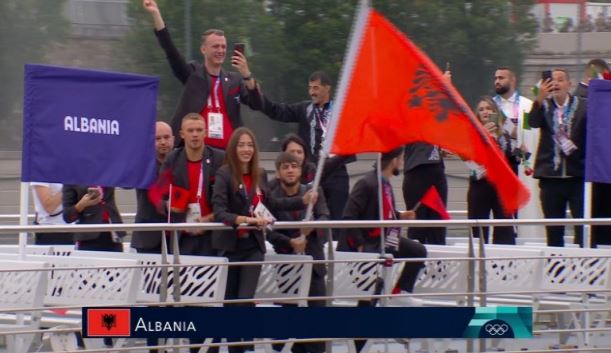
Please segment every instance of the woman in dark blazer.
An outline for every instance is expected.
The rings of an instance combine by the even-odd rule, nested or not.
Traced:
[[[237,229],[221,231],[213,231],[212,236],[212,247],[218,251],[218,255],[226,257],[232,262],[255,261],[263,261],[265,249],[265,240],[263,231],[269,223],[268,219],[254,215],[254,211],[258,204],[263,203],[269,210],[302,210],[307,203],[316,201],[315,193],[308,193],[303,197],[276,199],[272,198],[267,186],[267,180],[265,172],[259,165],[258,149],[255,137],[251,130],[241,127],[234,131],[228,143],[225,156],[225,164],[217,171],[212,200],[215,219],[235,228],[239,225],[244,224],[256,226],[256,230]],[[253,266],[229,266],[225,299],[249,299],[254,297],[261,268],[260,264]],[[244,347],[230,347],[230,352],[244,352]],[[254,306],[253,302],[233,305]]]
[[[114,188],[110,187],[91,187],[75,185],[63,185],[63,191],[62,200],[64,212],[63,215],[64,219],[67,223],[90,224],[104,224],[123,223],[115,202]],[[120,252],[123,250],[121,240],[125,235],[124,231],[116,232],[85,232],[75,233],[74,236],[77,250],[108,251]]]

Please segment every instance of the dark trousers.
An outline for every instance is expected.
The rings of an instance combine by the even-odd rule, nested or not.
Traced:
[[[74,245],[73,233],[35,233],[35,245]]]
[[[309,292],[309,297],[318,297],[326,295],[326,288],[325,277],[314,270],[312,271],[311,282]],[[325,342],[310,342],[308,343],[294,343],[294,344],[291,350],[294,353],[325,353]],[[322,307],[326,306],[325,301],[319,300],[308,300],[308,307]],[[273,349],[280,352],[285,344],[274,344]],[[296,306],[296,304],[282,304],[283,307]]]
[[[470,180],[467,194],[468,214],[468,219],[489,219],[491,210],[495,219],[510,219],[514,217],[507,216],[502,207],[495,189],[485,178],[480,180]],[[494,244],[510,244],[515,245],[515,239],[516,235],[512,226],[494,226]],[[488,243],[489,227],[482,227],[485,242]],[[473,237],[479,238],[480,234],[480,227],[472,227]]]
[[[343,169],[333,173],[326,177],[321,183],[321,185],[330,215],[330,219],[335,220],[341,220],[342,218],[343,212],[349,196],[349,178],[344,165]],[[332,229],[333,239],[338,240],[341,229]]]
[[[255,294],[261,269],[261,265],[253,266],[229,266],[228,270],[225,297],[226,300],[235,299],[253,299]],[[243,239],[239,239],[236,251],[222,253],[222,256],[226,257],[230,262],[264,261],[264,255],[252,233],[248,238]],[[228,348],[230,353],[242,353],[246,350],[253,350],[253,346],[233,346]],[[239,303],[225,304],[225,306],[256,306],[252,302],[250,303]],[[240,339],[230,338],[227,342],[251,341],[253,338],[238,338]],[[203,343],[204,339],[190,339],[191,344]],[[196,353],[199,349],[192,348],[190,353]],[[217,338],[214,342],[218,342]]]
[[[117,243],[112,240],[111,232],[104,232],[99,234],[98,238],[87,240],[79,240],[77,243],[77,250],[96,251],[123,252],[123,247],[121,243]]]
[[[193,235],[183,232],[180,237],[179,244],[180,253],[186,255],[211,256],[216,256],[216,251],[212,249],[211,236],[210,232],[206,232],[200,235]]]
[[[418,166],[404,173],[402,189],[405,203],[407,210],[413,209],[425,193],[431,186],[435,186],[445,205],[447,205],[448,188],[445,173],[445,169],[441,163],[435,164],[426,164]],[[446,241],[446,228],[442,227],[413,227],[408,229],[408,238],[418,240],[423,244],[436,244],[445,245]],[[416,219],[421,220],[437,220],[441,219],[440,215],[436,212],[424,205],[420,205],[416,211]]]
[[[389,251],[395,258],[426,258],[427,254],[426,247],[417,241],[401,237],[399,237],[399,250]],[[405,262],[403,269],[395,286],[406,292],[412,292],[419,273],[424,266],[424,262]],[[367,307],[376,305],[373,301],[359,300],[357,306],[360,307]],[[366,340],[355,340],[356,351],[359,353],[365,344]],[[370,247],[366,246],[364,251],[371,252],[379,252],[379,248]],[[375,294],[381,294],[382,290],[382,287],[380,287]]]
[[[592,218],[611,218],[611,184],[605,183],[593,183],[592,188]],[[596,247],[597,244],[607,245],[611,245],[611,225],[597,225],[592,227],[592,247]]]
[[[390,250],[389,252],[396,258],[427,258],[427,252],[426,247],[419,242],[411,239],[400,237],[399,240],[399,246],[398,250]],[[396,284],[401,290],[408,292],[412,292],[419,273],[424,266],[424,262],[406,262]]]
[[[567,203],[574,218],[582,218],[584,211],[584,180],[581,178],[542,178],[539,183],[540,191],[540,198],[544,216],[546,218],[566,218]],[[564,247],[564,226],[546,226],[547,245]],[[574,243],[582,245],[583,233],[583,226],[575,226],[575,232]]]

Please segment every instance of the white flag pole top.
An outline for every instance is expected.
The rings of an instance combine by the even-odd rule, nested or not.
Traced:
[[[324,163],[333,143],[338,122],[344,105],[348,87],[352,76],[356,57],[357,57],[363,41],[364,31],[371,8],[368,0],[361,0],[356,13],[356,18],[353,24],[349,43],[344,58],[339,82],[331,112],[330,124],[323,146],[320,150],[320,154],[312,189],[317,190],[320,184]],[[305,218],[307,220],[312,219],[313,208],[314,204],[309,204],[307,210]]]

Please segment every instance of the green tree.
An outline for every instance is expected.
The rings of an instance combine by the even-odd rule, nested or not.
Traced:
[[[46,50],[51,42],[61,39],[66,32],[67,23],[63,17],[61,11],[64,0],[2,0],[0,4],[0,46],[0,68],[3,78],[3,88],[0,97],[0,128],[3,148],[20,149],[18,145],[21,135],[21,109],[22,105],[24,64],[41,62],[45,56]]]
[[[206,29],[217,28],[224,30],[228,41],[227,59],[224,66],[228,70],[233,70],[230,64],[230,53],[235,42],[247,42],[247,54],[251,70],[268,91],[275,94],[281,92],[284,71],[278,69],[286,66],[286,51],[280,40],[280,28],[278,23],[267,13],[262,1],[237,0],[229,1],[193,0],[190,13],[192,39],[191,43],[192,51],[191,59],[201,63],[203,59],[199,49],[201,42],[200,36]],[[125,42],[124,48],[131,71],[159,75],[161,79],[159,111],[162,119],[167,120],[171,117],[175,106],[182,91],[181,83],[173,77],[162,50],[158,45],[154,35],[152,21],[149,14],[142,9],[141,2],[137,1],[130,4],[129,15],[133,20],[134,25]],[[175,44],[185,56],[184,1],[166,0],[156,0]]]
[[[235,0],[222,2],[210,0],[192,0],[191,19],[193,58],[202,61],[199,51],[199,34],[209,28],[225,29],[230,48],[235,41],[247,42],[251,50],[248,56],[250,67],[268,96],[278,101],[291,102],[307,99],[307,78],[312,71],[323,69],[336,81],[342,64],[356,6],[357,0]],[[454,83],[469,103],[484,93],[493,93],[492,76],[495,66],[512,66],[519,72],[525,55],[533,44],[536,22],[529,12],[533,4],[533,0],[477,0],[469,2],[452,0],[375,0],[373,5],[421,48],[443,69],[446,62],[451,63]],[[131,71],[161,75],[160,114],[166,121],[172,114],[182,88],[177,80],[173,78],[162,52],[154,38],[151,19],[141,7],[140,0],[130,4],[130,16],[135,21],[122,55],[132,63]],[[158,0],[159,7],[178,47],[184,49],[184,1]],[[286,124],[274,125],[267,119],[264,124],[250,124],[246,116],[247,125],[257,128],[276,126],[276,136],[286,132]]]
[[[493,93],[493,72],[497,66],[510,66],[519,73],[525,56],[533,46],[537,24],[533,15],[529,12],[533,5],[532,0],[517,0],[510,2],[503,0],[458,1],[430,0],[396,0],[392,1],[377,1],[375,6],[436,62],[442,70],[450,63],[453,74],[453,82],[468,102],[474,102],[480,95]]]

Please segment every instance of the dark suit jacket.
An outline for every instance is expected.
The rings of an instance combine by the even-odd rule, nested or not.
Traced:
[[[556,177],[562,175],[562,165],[558,170],[554,170],[554,153],[555,143],[553,138],[554,134],[554,128],[553,117],[555,104],[552,99],[548,99],[545,106],[538,104],[535,100],[529,115],[529,123],[531,127],[540,128],[540,140],[535,161],[534,176],[536,178]],[[573,118],[569,135],[572,142],[576,145],[578,149],[565,158],[566,162],[566,175],[574,177],[584,177],[585,169],[585,147],[587,100],[582,98],[571,96],[569,103],[571,106],[576,98],[578,105]]]
[[[379,220],[378,189],[376,170],[366,173],[354,186],[344,209],[343,216],[343,220]],[[358,246],[363,245],[365,252],[377,252],[380,248],[380,240],[379,236],[373,237],[369,234],[375,229],[371,228],[363,228],[359,229],[344,229],[339,240],[337,251],[356,251]],[[395,205],[394,194],[392,203]],[[397,219],[400,214],[397,213]]]
[[[171,124],[174,133],[176,146],[181,146],[183,142],[179,134],[182,118],[188,113],[194,112],[198,113],[202,111],[212,87],[209,76],[203,65],[195,62],[187,63],[173,43],[167,27],[159,31],[154,31],[160,45],[165,52],[171,68],[176,78],[180,80],[185,86],[174,115]],[[244,84],[241,76],[237,73],[222,70],[219,77],[222,85],[223,97],[231,125],[235,129],[243,125],[240,110],[240,103],[246,104],[253,109],[261,109],[261,96],[258,89],[248,90]]]
[[[315,165],[318,161],[319,151],[318,145],[312,154],[311,137],[311,125],[315,117],[310,100],[292,104],[276,103],[272,101],[267,97],[262,95],[263,106],[260,110],[273,120],[290,123],[298,123],[298,135],[307,145],[310,150],[306,152],[310,157]],[[333,177],[346,177],[348,176],[345,164],[350,163],[357,159],[353,154],[346,156],[337,156],[326,159],[321,180],[326,180]],[[322,138],[322,129],[317,125],[314,130],[316,143],[319,144]]]
[[[251,204],[251,195],[247,199],[241,189],[236,190],[233,186],[230,170],[226,164],[217,170],[212,200],[212,204],[216,221],[222,222],[228,226],[237,227],[235,223],[236,218],[240,215],[245,216],[250,215],[249,211]],[[272,196],[268,188],[266,175],[264,170],[261,170],[261,179],[259,187],[264,195],[263,203],[273,214],[279,210],[301,210],[305,208],[301,197],[297,197],[277,199]],[[213,248],[219,250],[221,256],[228,251],[232,252],[236,250],[238,238],[238,234],[237,230],[228,230],[224,231],[212,231],[212,244]],[[262,231],[253,231],[261,251],[265,253],[265,240]]]
[[[74,207],[88,191],[88,186],[64,185],[62,190],[63,194],[62,202],[64,211],[63,215],[64,219],[67,223],[77,222],[79,224],[103,224],[103,214],[104,208],[108,211],[111,223],[123,223],[115,202],[114,187],[103,187],[103,197],[104,205],[101,203],[93,206],[87,207],[80,213]],[[97,239],[102,232],[86,232],[82,233],[74,233],[74,237],[75,241],[84,240],[90,240]],[[125,236],[125,232],[121,231],[116,233],[121,237]]]
[[[300,229],[283,229],[281,230],[275,230],[269,233],[268,240],[274,247],[275,251],[280,254],[293,254],[294,252],[290,243],[290,239],[300,237]],[[313,257],[314,260],[324,260],[323,242],[324,232],[313,231],[307,238],[305,253]],[[319,187],[319,198],[313,209],[314,220],[329,220],[329,211],[321,189]],[[300,211],[287,211],[280,210],[273,214],[279,221],[300,221],[304,219],[306,211],[305,209]],[[288,197],[278,182],[275,187],[271,191],[271,195],[276,198],[283,198]],[[324,264],[317,264],[313,266],[314,271],[320,276],[326,275],[326,268]],[[293,196],[303,196],[309,187],[301,184],[298,194]]]
[[[174,150],[167,156],[161,169],[157,180],[149,190],[149,198],[154,205],[159,205],[167,201],[169,196],[169,186],[170,184],[186,190],[199,187],[196,185],[189,185],[188,162],[184,146]],[[221,150],[206,146],[204,150],[202,158],[203,164],[203,193],[207,200],[208,204],[212,207],[212,200],[213,188],[216,172],[223,163],[225,153]],[[172,212],[171,219],[171,223],[180,223],[186,221],[186,209],[182,212]]]
[[[148,195],[148,189],[136,189],[137,203],[137,209],[135,219],[135,223],[164,223],[168,220],[165,215],[158,213],[154,205],[150,201]],[[151,249],[160,245],[161,231],[133,231],[131,239],[131,247],[138,249]],[[160,162],[156,159],[156,171],[158,175],[161,166]]]

